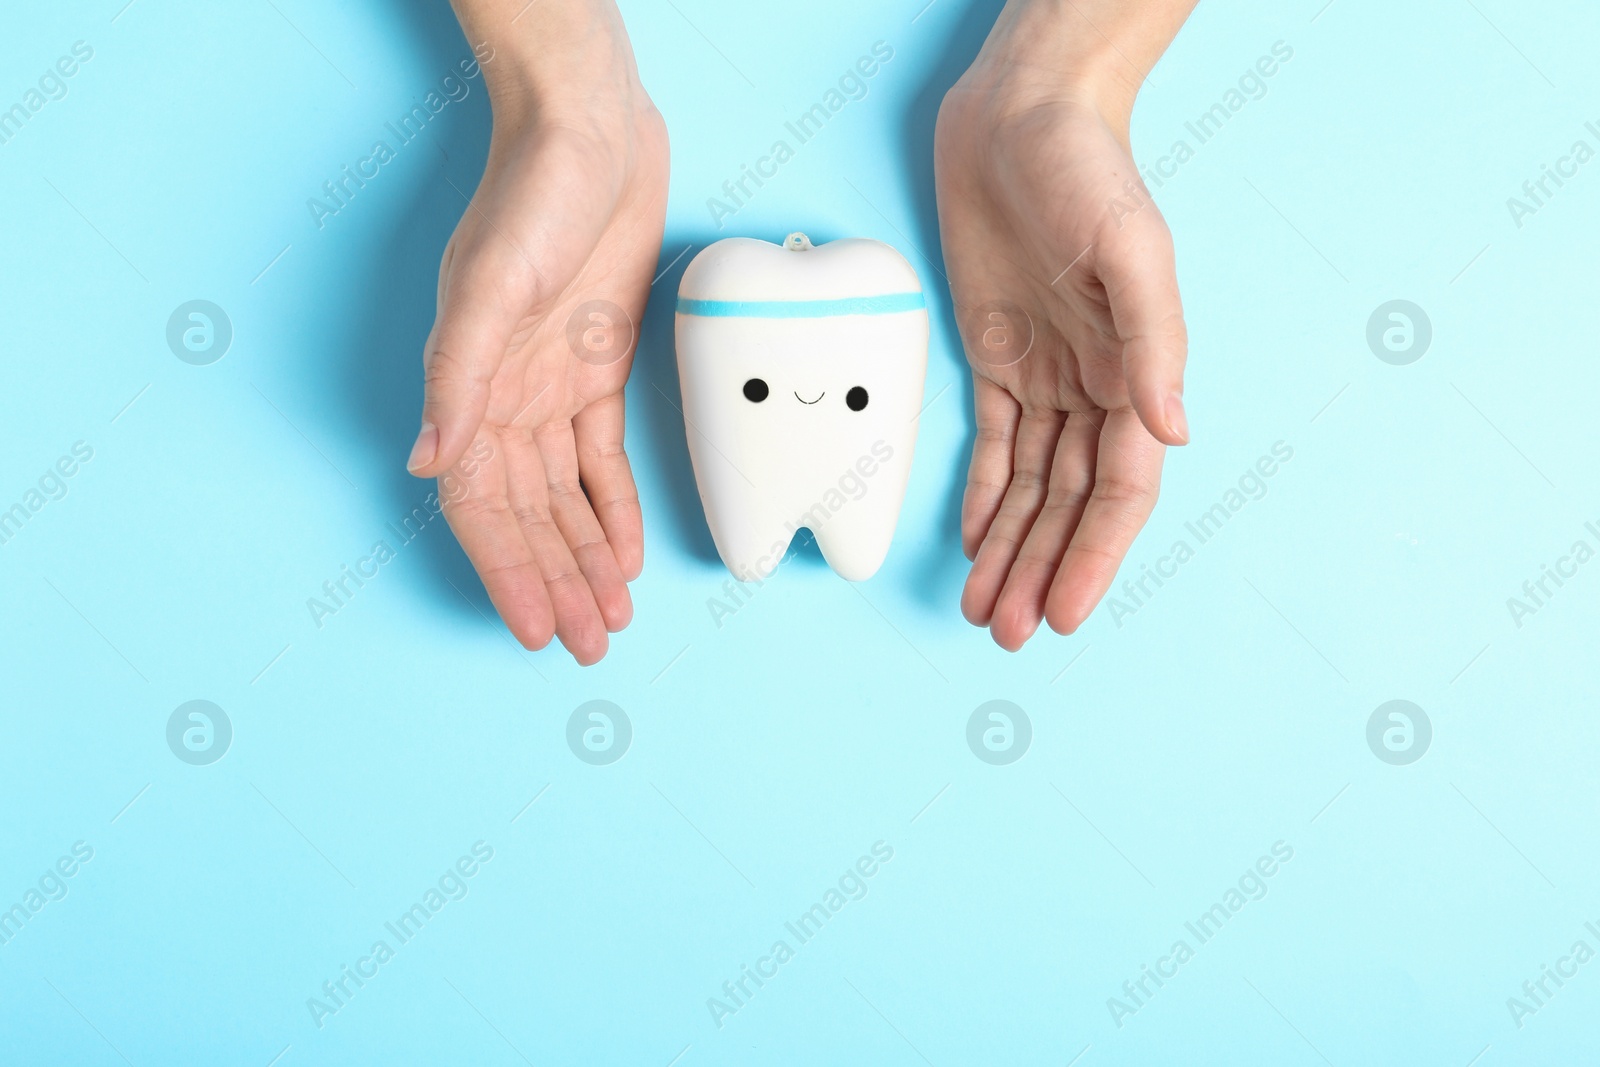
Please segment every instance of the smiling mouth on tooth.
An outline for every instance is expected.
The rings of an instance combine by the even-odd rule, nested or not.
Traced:
[[[802,404],[813,405],[819,402],[825,395],[825,391],[814,400],[810,401],[806,401],[796,392],[793,393]]]

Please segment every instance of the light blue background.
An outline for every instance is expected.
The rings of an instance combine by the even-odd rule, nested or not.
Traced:
[[[1600,163],[1592,163],[1518,229],[1505,202],[1600,119],[1599,16],[1588,4],[1486,0],[1203,3],[1139,97],[1134,147],[1148,165],[1280,39],[1294,57],[1156,196],[1175,233],[1192,346],[1187,395],[1195,445],[1169,455],[1160,504],[1123,570],[1136,577],[1278,440],[1295,456],[1145,607],[1119,627],[1104,604],[1075,637],[1042,634],[1013,657],[960,619],[957,508],[971,436],[970,393],[942,280],[929,165],[935,108],[995,14],[992,2],[625,3],[644,78],[673,131],[672,203],[661,265],[722,235],[874,236],[897,244],[924,274],[935,326],[920,450],[893,554],[877,578],[853,590],[807,551],[718,629],[706,604],[723,585],[688,471],[670,342],[670,298],[686,258],[659,281],[629,391],[629,441],[649,534],[634,622],[596,669],[514,647],[443,522],[432,524],[319,630],[305,604],[427,495],[401,468],[420,414],[420,361],[441,250],[482,168],[489,122],[481,81],[320,231],[305,202],[471,51],[442,3],[99,0],[12,6],[0,19],[0,106],[9,106],[79,39],[95,56],[0,152],[3,206],[0,508],[11,506],[80,439],[95,455],[0,551],[4,685],[0,909],[15,903],[78,840],[95,855],[0,952],[0,1060],[30,1064],[624,1063],[629,1064],[1543,1064],[1575,1061],[1600,1047],[1600,962],[1591,962],[1519,1030],[1505,1002],[1597,924],[1595,646],[1600,565],[1587,566],[1518,629],[1505,602],[1598,519],[1593,315]],[[719,233],[704,203],[880,39],[895,59]],[[320,1030],[305,1003],[480,839],[495,857]],[[720,1030],[705,1004],[880,839],[894,858]],[[1295,858],[1133,1017],[1116,1026],[1106,1005],[1279,840]],[[166,348],[167,316],[196,297],[225,307],[236,335],[220,363],[190,367]],[[1366,347],[1367,317],[1393,297],[1420,303],[1435,329],[1424,359],[1390,367]],[[619,763],[590,767],[565,744],[568,715],[591,698],[626,708],[635,736]],[[190,767],[166,747],[168,715],[193,698],[223,706],[235,735],[220,763]],[[1424,707],[1435,737],[1419,763],[1390,767],[1366,746],[1367,717],[1396,697]],[[991,767],[966,746],[967,717],[992,698],[1025,708],[1035,735],[1019,763]]]

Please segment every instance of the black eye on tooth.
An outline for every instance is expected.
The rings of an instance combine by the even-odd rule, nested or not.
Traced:
[[[769,387],[763,379],[757,378],[751,378],[743,384],[743,394],[750,402],[759,403],[767,399],[769,392]],[[865,395],[863,392],[863,405]]]
[[[861,411],[867,406],[869,398],[865,388],[857,386],[851,388],[846,395],[846,404],[851,411]]]

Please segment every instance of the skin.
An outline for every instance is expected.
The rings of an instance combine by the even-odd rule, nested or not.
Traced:
[[[1122,0],[1012,0],[973,65],[945,97],[937,123],[935,164],[942,241],[964,343],[973,372],[977,436],[962,508],[962,540],[973,566],[961,597],[962,613],[1008,650],[1018,651],[1045,619],[1056,632],[1072,633],[1099,602],[1156,501],[1165,446],[1186,444],[1189,432],[1180,393],[1187,343],[1170,233],[1139,178],[1129,147],[1128,122],[1136,89],[1192,7],[1193,0],[1132,4]]]
[[[941,232],[963,340],[974,374],[977,438],[962,513],[963,549],[975,561],[961,600],[964,615],[1016,651],[1046,619],[1057,632],[1072,632],[1099,601],[1156,500],[1164,446],[1188,440],[1181,395],[1186,342],[1169,232],[1138,179],[1127,138],[1136,89],[1196,2],[1187,0],[1010,0],[973,66],[947,95],[939,114],[935,161]],[[633,614],[627,586],[642,570],[642,519],[624,440],[623,392],[664,230],[669,152],[665,125],[644,89],[614,0],[452,0],[470,43],[494,49],[482,65],[495,115],[486,172],[443,256],[435,324],[426,343],[424,420],[407,466],[417,477],[449,476],[444,512],[509,629],[531,650],[558,638],[580,664],[595,664]],[[595,300],[614,306],[597,319],[587,313]]]

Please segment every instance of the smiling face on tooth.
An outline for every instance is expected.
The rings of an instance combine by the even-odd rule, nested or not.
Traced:
[[[843,240],[816,246],[797,234],[781,245],[742,238],[720,241],[701,252],[686,270],[680,289],[676,331],[686,433],[703,504],[720,555],[737,577],[746,580],[771,574],[798,528],[810,529],[829,564],[846,579],[861,580],[876,572],[888,550],[909,473],[926,368],[928,323],[919,280],[896,250],[873,240]]]
[[[763,403],[770,394],[770,388],[765,378],[753,377],[745,381],[742,388],[743,396],[752,403]],[[864,387],[857,385],[850,388],[845,394],[845,404],[851,411],[862,411],[869,401],[869,394]],[[793,395],[800,403],[810,406],[820,403],[826,396],[826,389],[814,398],[809,400],[802,396],[799,391],[794,391]]]

